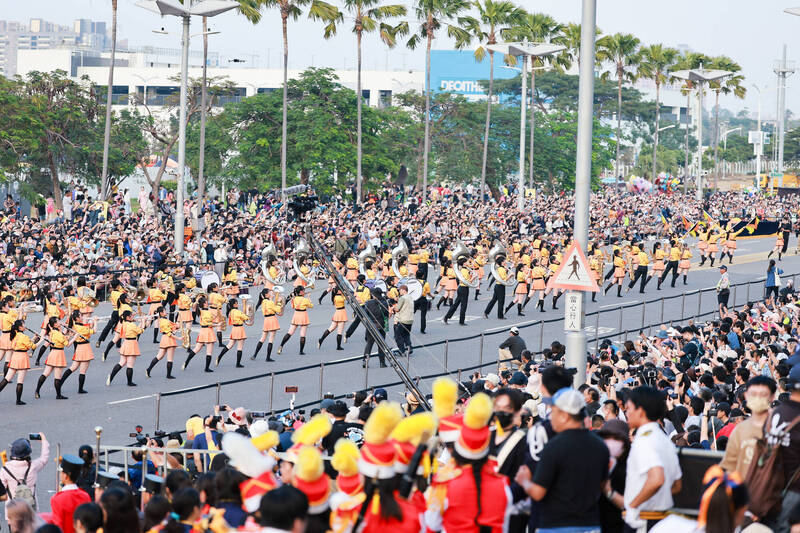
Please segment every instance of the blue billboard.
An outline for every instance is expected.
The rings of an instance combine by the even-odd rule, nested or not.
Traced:
[[[483,61],[476,61],[473,50],[431,50],[431,84],[433,92],[447,92],[462,95],[471,100],[484,99],[486,94],[482,87],[480,82],[489,79],[490,61],[488,54],[484,57]],[[500,79],[513,78],[519,75],[519,71],[511,68],[504,68],[503,54],[495,54],[494,69],[494,79]]]

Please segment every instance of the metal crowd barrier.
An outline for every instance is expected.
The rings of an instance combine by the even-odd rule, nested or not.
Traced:
[[[679,295],[667,296],[634,303],[621,304],[614,309],[594,311],[585,315],[584,324],[594,329],[594,335],[587,340],[590,347],[593,342],[596,352],[603,340],[621,343],[643,332],[652,335],[653,329],[665,324],[669,327],[686,325],[690,321],[700,321],[716,316],[718,308],[716,297],[703,297],[709,293],[717,294],[715,288],[694,289]],[[429,350],[438,346],[442,346],[441,359],[444,371],[426,375],[414,375],[417,382],[455,374],[460,383],[463,373],[492,367],[498,371],[501,363],[494,353],[487,361],[484,352],[486,338],[508,334],[508,327],[502,327],[463,337],[432,342],[413,346],[414,350],[421,349]],[[273,414],[289,408],[275,407],[275,391],[276,377],[317,370],[317,400],[294,405],[295,409],[317,406],[325,393],[325,370],[338,365],[364,362],[364,357],[359,355],[332,361],[305,365],[298,367],[155,394],[155,430],[159,429],[161,404],[164,398],[183,395],[199,391],[215,389],[216,405],[221,404],[221,393],[224,386],[264,379],[268,393],[265,399],[268,411]],[[729,304],[731,309],[750,301],[763,299],[765,277],[730,285],[731,293]],[[449,357],[452,346],[460,342],[470,341],[479,339],[478,359],[477,364],[454,367],[450,365]],[[515,325],[521,330],[538,327],[538,350],[529,349],[535,354],[541,354],[544,349],[544,325],[563,322],[563,317],[528,321]],[[403,384],[399,380],[386,383],[370,383],[369,364],[363,370],[363,389],[396,387]],[[612,316],[619,313],[616,331],[608,334],[600,335],[600,318]],[[681,299],[681,312],[678,318],[665,315],[664,302],[676,299]],[[637,309],[641,309],[641,318],[635,326],[623,329],[625,312],[632,314]],[[346,398],[352,390],[334,394],[334,399]],[[800,273],[781,275],[784,280],[795,279]],[[411,373],[411,359],[406,356],[406,370]],[[370,359],[378,358],[377,353],[372,353]],[[753,285],[761,286],[755,291]]]

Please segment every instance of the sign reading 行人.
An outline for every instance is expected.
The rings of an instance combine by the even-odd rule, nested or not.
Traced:
[[[582,331],[582,308],[583,296],[581,292],[569,291],[565,295],[565,308],[564,331]]]

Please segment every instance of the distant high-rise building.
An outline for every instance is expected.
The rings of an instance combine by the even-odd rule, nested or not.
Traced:
[[[47,49],[63,47],[79,48],[85,50],[100,52],[110,49],[110,38],[107,33],[107,27],[106,22],[94,21],[86,19],[75,20],[71,26],[57,24],[40,18],[31,18],[27,25],[20,22],[0,20],[0,75],[8,77],[17,74],[17,50],[26,50]]]

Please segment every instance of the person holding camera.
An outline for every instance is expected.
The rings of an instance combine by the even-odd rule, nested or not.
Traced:
[[[215,450],[220,449],[221,443],[221,435],[217,429],[221,421],[221,416],[217,415],[205,417],[203,426],[203,433],[196,435],[192,444],[192,449],[197,450]],[[210,463],[208,454],[204,454],[202,458],[200,453],[194,452],[194,461],[198,471],[202,473],[208,470]]]
[[[8,494],[12,499],[23,499],[35,509],[37,508],[36,485],[39,473],[46,466],[49,459],[49,443],[42,432],[29,435],[29,439],[21,438],[16,440],[11,444],[10,453],[10,460],[6,462],[0,470],[0,482],[5,487]],[[41,453],[37,459],[32,460],[32,450],[30,440],[41,440]],[[8,521],[8,510],[6,506],[5,517]]]

